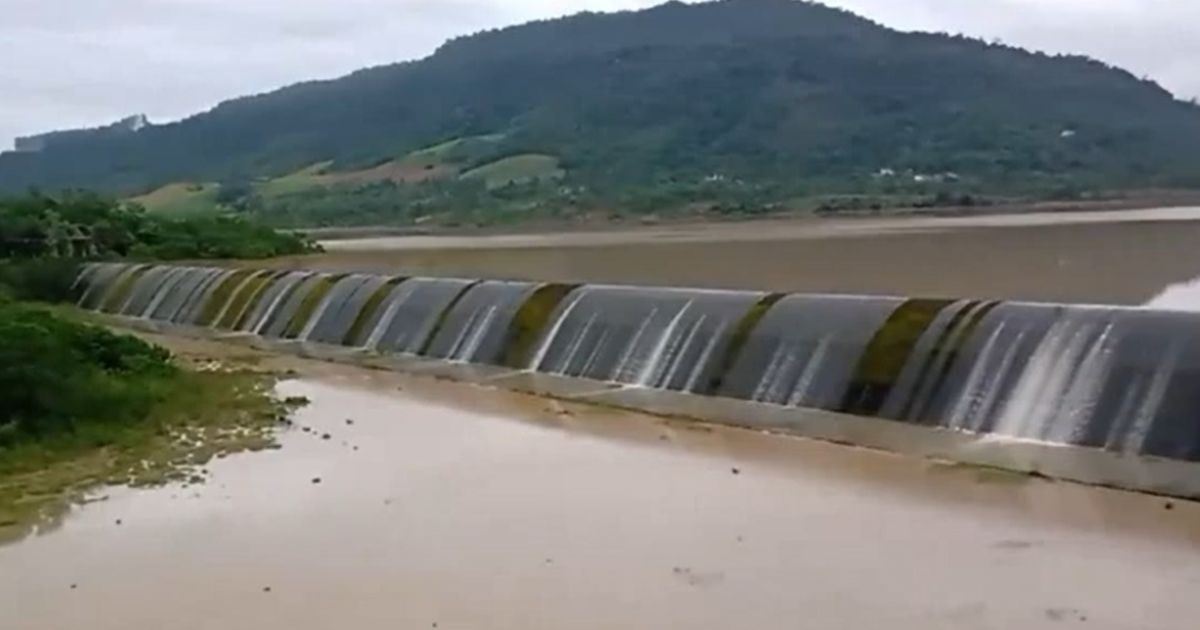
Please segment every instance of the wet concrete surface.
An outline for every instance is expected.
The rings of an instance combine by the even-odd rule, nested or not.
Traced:
[[[204,487],[106,491],[107,500],[78,509],[57,530],[0,550],[0,627],[8,629],[409,628],[797,628],[982,629],[1083,627],[1140,630],[1193,628],[1200,610],[1200,504],[929,463],[864,450],[549,401],[513,393],[356,368],[292,360],[302,375],[281,385],[281,393],[311,398],[276,452],[231,457],[211,465],[212,480]]]
[[[648,227],[640,230],[492,236],[401,237],[328,242],[325,255],[273,261],[273,265],[407,274],[663,285],[806,292],[825,292],[1134,304],[1143,304],[1166,286],[1200,277],[1200,208],[1174,208],[1153,210],[986,216],[982,217],[772,221],[694,226]]]

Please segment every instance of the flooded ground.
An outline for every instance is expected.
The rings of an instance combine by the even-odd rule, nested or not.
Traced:
[[[281,393],[311,398],[276,452],[234,456],[211,465],[211,481],[203,487],[104,492],[107,499],[74,511],[56,531],[0,549],[0,626],[7,630],[252,628],[297,630],[335,628],[598,629],[623,628],[886,628],[898,630],[1086,627],[1135,630],[1192,628],[1200,610],[1200,505],[1152,497],[921,462],[864,450],[558,403],[528,396],[394,374],[287,359],[300,375],[281,385]]]
[[[455,237],[395,237],[328,242],[329,253],[315,257],[277,261],[277,265],[414,274],[752,289],[779,291],[860,293],[1135,304],[1143,304],[1168,286],[1200,277],[1200,208],[1172,208],[1153,210],[985,216],[981,217],[773,221],[695,226],[669,226],[606,232]]]
[[[436,628],[488,629],[737,628],[1037,629],[1071,627],[1140,630],[1190,630],[1200,610],[1200,504],[926,462],[848,447],[561,403],[473,386],[277,357],[263,361],[299,371],[280,393],[311,398],[275,452],[233,456],[210,465],[211,479],[204,487],[104,491],[49,532],[0,549],[0,627],[5,630],[254,628],[264,630]],[[1164,306],[1187,308],[1200,294],[1188,281],[1200,275],[1200,211],[1176,210],[1088,216],[754,224],[609,233],[342,242],[319,258],[279,262],[284,265],[434,274],[793,290],[972,296],[1141,304],[1157,295]],[[178,352],[219,354],[230,351],[206,342],[169,340]]]

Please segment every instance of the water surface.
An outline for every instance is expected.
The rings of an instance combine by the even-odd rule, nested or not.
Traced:
[[[475,628],[518,629],[701,628],[870,628],[909,629],[1060,628],[1066,623],[1134,630],[1192,628],[1200,610],[1200,505],[1120,492],[940,466],[862,450],[736,430],[675,423],[636,414],[570,406],[507,392],[302,362],[302,378],[281,384],[281,393],[311,397],[277,452],[238,456],[214,463],[207,486],[107,492],[108,499],[74,512],[57,531],[0,549],[0,609],[5,630],[172,628],[176,629]]]
[[[1051,301],[1139,305],[1157,295],[1164,287],[1200,276],[1200,208],[1170,208],[1115,212],[1050,213],[946,218],[891,218],[844,220],[784,220],[708,225],[649,227],[637,230],[486,236],[401,237],[329,242],[327,255],[275,261],[275,265],[403,274],[673,286],[797,292]]]

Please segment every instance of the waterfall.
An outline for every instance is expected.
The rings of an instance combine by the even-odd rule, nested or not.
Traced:
[[[362,347],[383,354],[416,355],[458,363],[487,364],[657,390],[700,393],[758,403],[869,415],[892,421],[931,425],[956,431],[1170,458],[1200,460],[1200,313],[1111,307],[818,295],[766,296],[762,293],[600,285],[570,286],[511,281],[434,278],[395,278],[370,274],[332,276],[303,271],[284,272],[98,262],[83,267],[74,285],[80,307],[155,322],[233,328],[267,338],[293,337],[311,343]]]
[[[255,309],[251,311],[249,318],[245,325],[247,330],[257,335],[263,334],[264,330],[284,301],[290,297],[292,291],[302,282],[310,278],[312,274],[301,272],[293,272],[276,281],[260,299],[260,305],[256,305]]]
[[[675,333],[695,301],[689,299],[678,311],[660,334],[648,357],[643,361],[642,368],[635,381],[636,385],[644,387],[657,381],[662,371],[670,367],[670,363],[664,361],[664,356],[675,337]]]
[[[233,305],[238,295],[257,279],[270,273],[264,270],[252,273],[246,276],[232,291],[229,298],[213,320],[211,325],[214,327],[225,318],[229,310]]]
[[[529,365],[529,370],[535,371],[542,368],[552,343],[556,340],[561,329],[565,322],[569,320],[572,313],[581,303],[582,294],[587,289],[578,289],[575,294],[571,297],[564,311],[555,318],[551,329],[543,337]]]
[[[143,319],[151,318],[152,314],[160,307],[165,298],[175,290],[179,283],[183,281],[191,270],[188,268],[175,268],[170,270],[168,279],[160,286],[146,306],[137,316]]]

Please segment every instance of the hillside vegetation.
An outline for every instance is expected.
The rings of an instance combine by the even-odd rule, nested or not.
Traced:
[[[130,257],[142,259],[262,258],[307,253],[315,250],[317,246],[299,235],[284,233],[242,217],[207,214],[183,217],[147,212],[136,204],[120,203],[95,194],[72,193],[59,196],[32,194],[24,197],[0,198],[0,264],[12,259],[31,260]]]
[[[180,181],[221,183],[220,204],[282,224],[404,223],[427,220],[494,221],[516,217],[571,215],[603,207],[629,213],[704,202],[734,212],[758,212],[798,198],[830,194],[1022,194],[1070,198],[1099,188],[1200,187],[1200,110],[1151,82],[1083,56],[1051,56],[944,34],[900,33],[841,10],[796,0],[726,0],[704,4],[671,3],[643,11],[572,16],[453,39],[427,59],[364,70],[340,79],[299,84],[272,93],[233,100],[182,122],[148,127],[131,134],[72,137],[37,153],[0,155],[0,188],[85,186],[132,195]]]
[[[216,216],[176,218],[147,213],[136,205],[118,203],[93,194],[77,193],[55,197],[37,194],[0,200],[0,543],[24,533],[31,525],[52,517],[91,488],[104,484],[146,485],[171,480],[198,482],[204,478],[199,468],[216,454],[265,447],[272,443],[271,430],[288,410],[270,394],[271,376],[222,367],[206,359],[203,370],[190,369],[164,349],[83,321],[86,317],[70,308],[44,304],[76,300],[82,258],[255,257],[309,251],[308,242],[241,219]]]

